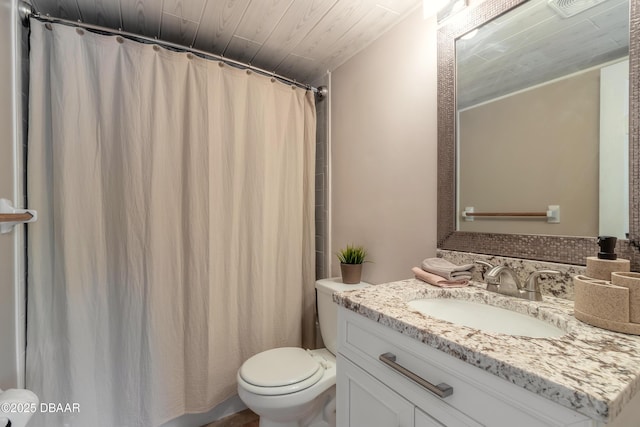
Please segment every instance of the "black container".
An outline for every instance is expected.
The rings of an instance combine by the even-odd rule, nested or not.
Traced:
[[[615,253],[615,249],[617,238],[610,236],[600,236],[597,238],[597,242],[600,247],[600,252],[598,252],[597,256],[599,259],[612,260],[616,260],[617,256]]]

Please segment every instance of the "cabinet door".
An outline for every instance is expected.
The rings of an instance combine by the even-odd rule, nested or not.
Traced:
[[[344,427],[414,427],[414,405],[409,402],[367,373],[339,354],[337,358],[337,425]]]
[[[415,427],[443,427],[443,425],[427,414],[420,410],[421,409],[415,408]]]

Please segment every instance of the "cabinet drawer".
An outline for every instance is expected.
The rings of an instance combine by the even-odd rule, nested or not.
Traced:
[[[403,396],[423,411],[448,426],[471,426],[486,425],[494,427],[505,426],[592,426],[592,421],[586,417],[475,367],[346,309],[340,307],[338,347],[340,353]],[[381,361],[380,354],[393,353],[398,364],[432,384],[445,383],[454,389],[449,397],[438,397]]]
[[[337,425],[343,427],[414,427],[414,405],[404,398],[393,391],[366,372],[338,354],[337,363],[342,373],[337,379],[337,389],[340,396],[337,402]]]
[[[442,427],[442,424],[437,421],[427,414],[420,410],[416,408],[415,411],[415,421],[414,423],[415,427]]]

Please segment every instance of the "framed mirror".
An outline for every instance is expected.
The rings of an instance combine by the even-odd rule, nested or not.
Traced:
[[[637,243],[640,236],[639,206],[640,200],[639,163],[640,117],[639,38],[637,20],[638,0],[631,0],[630,15],[623,14],[629,6],[626,0],[605,0],[600,11],[577,14],[579,21],[550,16],[551,9],[546,0],[487,0],[458,13],[438,29],[438,247],[444,249],[584,265],[586,257],[597,253],[596,235],[614,234],[598,223],[605,215],[597,207],[611,195],[627,195],[628,215],[619,215],[620,207],[612,209],[623,225],[616,228],[619,238],[627,233],[628,239],[619,240],[618,249],[620,256],[631,259],[633,270],[639,269]],[[527,104],[536,104],[530,99],[535,92],[545,90],[557,95],[562,93],[558,81],[571,83],[568,94],[589,93],[599,104],[601,64],[628,70],[628,86],[623,84],[624,96],[622,100],[628,119],[628,180],[621,178],[628,190],[618,181],[612,186],[618,190],[598,193],[598,176],[611,177],[611,173],[598,172],[598,147],[586,157],[597,163],[589,175],[592,195],[570,182],[571,176],[554,175],[545,184],[541,178],[550,169],[559,170],[563,164],[579,179],[585,174],[574,172],[585,161],[577,159],[586,138],[580,131],[589,128],[591,133],[598,133],[602,125],[593,122],[602,114],[599,106],[584,108],[584,101],[573,101],[582,109],[569,112],[569,107],[559,106],[558,111],[538,120],[546,134],[528,142],[525,137],[538,131],[527,130],[518,137],[517,132],[528,125],[518,123],[507,137],[522,141],[523,150],[550,140],[543,157],[555,156],[554,149],[567,151],[569,158],[559,161],[560,166],[544,169],[548,162],[532,167],[533,178],[521,176],[537,153],[520,152],[513,158],[508,157],[506,147],[497,145],[498,136],[494,132],[514,123],[518,115],[503,117]],[[539,199],[565,207],[561,225],[535,219],[492,218],[466,224],[462,213],[471,203],[483,211],[530,211],[536,207],[526,205],[530,202],[540,204],[531,190],[537,186],[542,194]],[[559,22],[560,28],[571,28],[570,37],[558,34],[563,40],[574,36],[574,42],[589,46],[583,59],[569,58],[578,48],[562,48],[552,38],[554,20]],[[612,31],[585,41],[587,29],[605,27],[598,19],[610,20],[616,29],[621,26],[614,19],[626,19],[631,23],[623,34]],[[564,76],[584,75],[590,82],[590,90],[576,89],[573,79]],[[553,132],[551,124],[558,116],[576,116],[578,125],[561,122]],[[554,191],[564,184],[574,195],[564,199]],[[576,195],[588,195],[589,203],[572,207]],[[509,56],[510,51],[523,52],[524,46],[531,46],[529,57]],[[540,27],[546,40],[536,41],[530,27]],[[496,171],[498,177],[495,185],[483,180]],[[462,39],[479,28],[476,41]],[[560,146],[573,138],[582,146]],[[571,96],[561,95],[551,104],[558,104]],[[500,176],[513,187],[500,188]],[[535,115],[527,110],[521,110],[520,117]],[[546,52],[540,46],[554,47],[556,52]],[[536,210],[548,211],[545,203]],[[508,30],[508,24],[513,24],[518,30]],[[627,39],[630,47],[626,66]],[[511,207],[500,205],[514,202],[518,204]],[[552,109],[543,105],[538,112]],[[474,121],[466,116],[478,115]],[[596,44],[603,46],[598,54]],[[490,129],[485,137],[483,127]],[[516,145],[507,141],[509,149]],[[571,162],[573,152],[576,162]]]

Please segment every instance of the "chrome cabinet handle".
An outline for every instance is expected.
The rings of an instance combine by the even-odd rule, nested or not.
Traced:
[[[387,352],[379,356],[379,360],[404,376],[415,382],[440,398],[444,398],[453,394],[453,388],[446,383],[442,383],[435,385],[402,366],[396,362],[396,357],[393,353]]]

